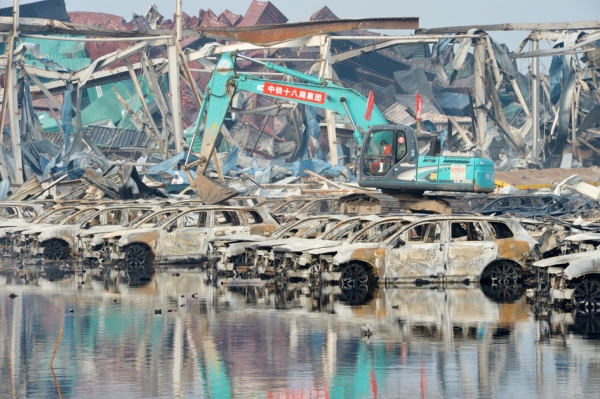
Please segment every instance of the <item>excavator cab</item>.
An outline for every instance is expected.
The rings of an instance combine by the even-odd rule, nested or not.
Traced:
[[[391,193],[400,191],[405,192],[422,193],[426,191],[489,192],[494,191],[494,162],[488,159],[475,157],[470,153],[445,153],[441,155],[419,155],[417,139],[414,130],[408,126],[394,125],[377,125],[370,128],[365,137],[360,157],[359,185],[363,187],[381,188],[383,192]]]
[[[364,142],[360,162],[361,166],[360,180],[366,182],[377,182],[389,180],[393,180],[400,170],[403,171],[415,168],[418,156],[416,139],[413,130],[406,126],[384,125],[379,125],[371,128],[368,132]]]

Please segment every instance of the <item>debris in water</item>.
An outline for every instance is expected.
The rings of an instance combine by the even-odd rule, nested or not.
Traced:
[[[362,332],[362,335],[365,337],[370,337],[373,335],[373,331],[370,325],[368,324],[367,324],[361,328]]]

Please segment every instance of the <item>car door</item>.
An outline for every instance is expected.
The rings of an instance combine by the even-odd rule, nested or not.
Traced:
[[[397,236],[388,242],[384,278],[407,280],[421,278],[440,277],[446,275],[446,269],[445,265],[446,259],[446,221],[433,221],[420,222],[407,227]]]
[[[448,251],[447,274],[453,277],[457,280],[462,280],[467,277],[479,276],[485,267],[497,257],[498,249],[498,245],[492,240],[485,222],[472,220],[453,220],[449,222],[449,231],[450,241],[448,245]]]
[[[206,211],[191,211],[183,214],[178,217],[167,226],[165,228],[158,245],[161,247],[159,252],[161,259],[175,261],[199,259],[206,253],[207,243],[207,239],[209,231],[209,213]]]
[[[250,231],[250,227],[242,225],[242,220],[237,211],[231,210],[213,210],[212,227],[209,233],[209,239],[226,236],[243,235],[248,235]],[[206,250],[208,247],[208,241],[207,243]]]

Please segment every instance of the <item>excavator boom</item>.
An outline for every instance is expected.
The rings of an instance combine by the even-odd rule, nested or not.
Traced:
[[[305,82],[297,82],[262,79],[248,74],[236,74],[235,70],[236,52],[231,52],[221,55],[205,91],[204,99],[197,119],[194,126],[194,140],[204,126],[195,181],[191,186],[195,187],[202,202],[206,204],[213,204],[234,196],[237,192],[205,177],[205,173],[216,142],[217,137],[234,94],[238,91],[245,91],[330,110],[349,118],[355,130],[354,137],[361,145],[364,136],[372,125],[387,124],[387,120],[375,106],[368,121],[364,116],[367,105],[367,99],[355,90],[338,86],[321,78],[309,75],[270,63],[261,63],[268,68]]]
[[[330,110],[349,119],[354,129],[354,138],[362,146],[359,171],[359,185],[363,187],[376,187],[385,192],[402,194],[407,192],[415,198],[427,191],[491,192],[494,188],[494,165],[491,160],[475,157],[471,154],[450,154],[446,156],[420,156],[416,135],[409,126],[390,125],[377,107],[373,105],[369,117],[367,117],[368,99],[355,90],[338,86],[322,78],[306,74],[275,64],[262,62],[240,55],[240,57],[262,64],[267,68],[301,81],[268,80],[244,73],[236,74],[235,67],[237,53],[229,52],[221,55],[209,81],[196,123],[191,148],[198,133],[203,129],[202,143],[194,185],[202,202],[206,204],[213,204],[235,196],[237,191],[222,185],[204,176],[220,130],[232,99],[237,91],[244,91]]]

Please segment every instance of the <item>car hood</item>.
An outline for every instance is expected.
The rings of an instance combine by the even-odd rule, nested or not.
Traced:
[[[0,231],[6,234],[7,233],[17,233],[34,228],[45,227],[53,226],[49,224],[26,224],[24,225],[7,227],[1,228],[3,227],[0,227]]]
[[[0,220],[0,228],[5,227],[9,227],[21,225],[26,225],[31,223],[29,222],[28,222],[23,219],[2,219],[4,220]]]
[[[224,236],[211,238],[209,242],[216,243],[231,244],[240,242],[251,242],[264,241],[269,240],[269,237],[266,237],[258,235],[247,235],[245,236],[232,235],[228,236]]]
[[[147,232],[151,232],[160,229],[155,227],[156,228],[152,228],[134,229],[126,230],[122,229],[117,231],[111,232],[103,236],[104,239],[109,239],[117,237],[122,237],[133,234],[137,234]]]
[[[300,252],[307,251],[312,249],[327,248],[334,246],[340,245],[342,243],[339,241],[330,240],[310,239],[302,239],[302,241],[299,239],[284,245],[279,246],[273,249],[274,252]]]
[[[272,248],[272,247],[286,244],[290,242],[290,239],[276,239],[274,240],[267,240],[248,244],[246,247],[252,249],[256,249],[259,247],[265,247]]]
[[[86,237],[93,236],[104,233],[108,233],[116,231],[122,231],[125,227],[120,225],[113,226],[115,225],[111,225],[109,226],[97,226],[86,229],[83,229],[77,234],[81,237]]]
[[[571,280],[587,274],[600,274],[600,250],[595,251],[590,251],[549,258],[533,263],[533,266],[542,268],[559,265],[563,265],[567,266],[564,270],[564,279]]]
[[[55,230],[66,230],[76,225],[46,225],[48,226],[43,226],[29,229],[22,232],[22,234],[28,235],[29,234],[33,234],[42,233]]]

